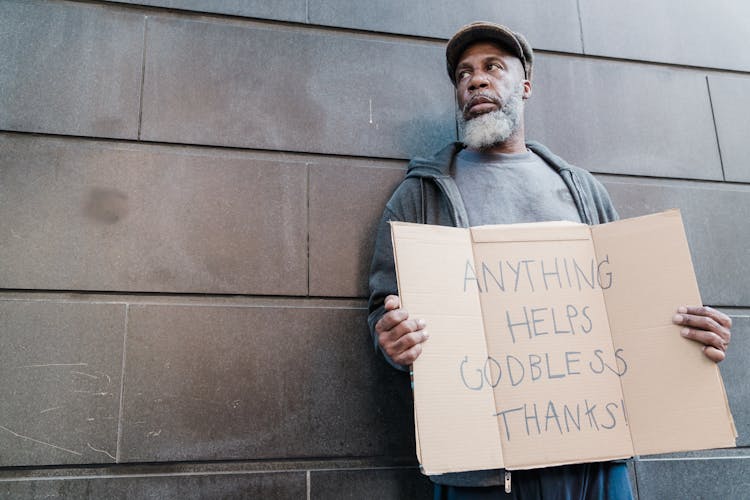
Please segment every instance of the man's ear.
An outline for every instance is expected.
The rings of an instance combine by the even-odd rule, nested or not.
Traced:
[[[532,94],[532,84],[530,80],[522,80],[522,86],[523,88],[522,97],[524,100],[530,98]]]

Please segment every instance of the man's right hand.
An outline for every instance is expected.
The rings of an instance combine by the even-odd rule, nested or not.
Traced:
[[[407,311],[400,308],[400,298],[396,295],[388,295],[383,303],[386,312],[376,324],[375,329],[378,336],[378,341],[381,348],[395,363],[408,366],[412,364],[422,352],[422,343],[429,338],[429,333],[425,330],[426,324],[423,319],[410,319]]]

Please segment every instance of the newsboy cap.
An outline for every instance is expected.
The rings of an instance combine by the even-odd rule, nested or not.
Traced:
[[[497,43],[508,50],[522,62],[525,78],[531,80],[533,57],[533,50],[521,33],[514,32],[505,26],[488,22],[475,22],[462,27],[455,33],[446,46],[446,60],[448,75],[455,86],[456,82],[455,70],[461,55],[468,46],[478,41],[488,41]]]

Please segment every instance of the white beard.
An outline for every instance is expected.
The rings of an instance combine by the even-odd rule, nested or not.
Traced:
[[[483,114],[469,120],[465,119],[461,110],[457,112],[459,131],[463,143],[469,148],[477,150],[485,150],[504,142],[519,129],[523,105],[522,94],[520,89],[509,97],[499,110]]]

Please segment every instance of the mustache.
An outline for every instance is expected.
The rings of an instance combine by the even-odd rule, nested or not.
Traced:
[[[465,104],[462,110],[463,114],[467,113],[470,108],[479,102],[491,102],[495,104],[500,110],[503,105],[502,101],[495,95],[490,93],[485,92],[481,92],[472,96],[470,100]]]

